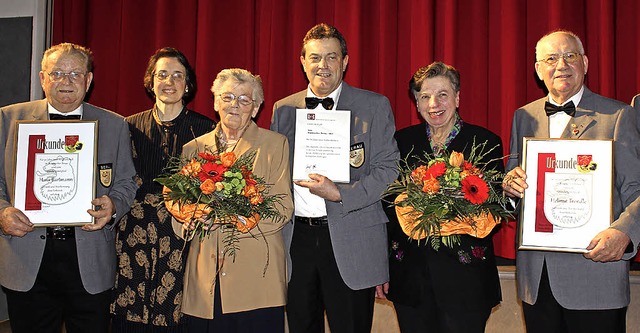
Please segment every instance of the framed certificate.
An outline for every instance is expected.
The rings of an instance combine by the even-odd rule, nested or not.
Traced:
[[[350,183],[350,110],[333,110],[329,111],[321,110],[296,109],[295,154],[293,158],[293,180],[307,180],[310,173],[316,173],[327,177],[335,183]]]
[[[15,174],[14,206],[19,209],[37,226],[46,226],[63,225],[68,226],[81,225],[94,222],[87,210],[92,208],[91,202],[95,196],[95,175],[98,121],[18,121],[16,125]]]
[[[519,250],[543,250],[569,252],[587,252],[586,248],[596,234],[609,227],[612,221],[613,159],[613,140],[541,139],[524,137],[523,142],[523,168],[526,172],[528,185],[521,203],[519,246]]]

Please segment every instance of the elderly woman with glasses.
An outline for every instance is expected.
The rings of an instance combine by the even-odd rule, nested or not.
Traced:
[[[470,235],[460,235],[460,243],[450,247],[442,245],[437,251],[429,245],[430,241],[408,241],[408,236],[401,230],[395,210],[391,207],[387,212],[390,221],[388,225],[390,248],[390,280],[388,285],[378,287],[376,293],[378,297],[384,297],[384,290],[387,286],[387,297],[394,302],[401,332],[483,332],[492,308],[501,301],[501,292],[491,236],[477,238]],[[406,160],[411,168],[417,167],[424,153],[440,157],[451,151],[463,152],[465,160],[469,159],[474,144],[479,145],[486,142],[487,151],[492,148],[480,161],[488,169],[504,171],[502,160],[503,149],[500,137],[486,129],[463,121],[458,113],[460,90],[460,75],[456,69],[441,62],[435,62],[417,70],[410,81],[410,92],[415,97],[417,110],[425,122],[397,131],[395,135],[401,155],[401,160]]]
[[[181,332],[186,331],[181,321],[181,308],[184,265],[183,260],[187,258],[183,240],[177,237],[173,231],[170,215],[162,204],[162,186],[154,181],[170,159],[181,155],[183,145],[195,137],[211,130],[215,122],[206,117],[186,108],[186,104],[194,97],[196,90],[195,74],[185,56],[174,48],[166,47],[158,50],[150,57],[144,78],[144,85],[148,94],[155,102],[153,108],[126,118],[131,135],[134,161],[138,177],[139,189],[130,212],[120,221],[116,243],[119,264],[112,307],[113,319],[113,332]]]
[[[286,223],[262,218],[258,223],[259,231],[240,235],[237,245],[239,249],[232,258],[224,252],[224,227],[215,228],[201,240],[195,239],[191,241],[186,268],[182,310],[186,317],[189,330],[195,332],[254,332],[259,333],[284,332],[284,307],[286,300],[286,261],[284,244],[281,230]],[[252,120],[257,114],[264,99],[261,78],[243,69],[225,69],[220,72],[213,83],[214,107],[221,119],[214,130],[188,143],[183,150],[183,156],[191,156],[197,152],[209,151],[215,154],[233,152],[238,156],[255,151],[253,174],[264,179],[269,186],[269,195],[280,195],[282,199],[277,207],[280,214],[288,221],[293,213],[288,147],[288,140],[280,134],[259,127]],[[174,219],[174,231],[181,236],[183,228],[191,229],[193,222],[182,224]]]

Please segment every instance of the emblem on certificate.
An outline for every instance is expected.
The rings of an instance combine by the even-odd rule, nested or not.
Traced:
[[[14,206],[19,209],[37,226],[68,225],[80,225],[93,222],[93,218],[87,213],[95,193],[95,163],[97,139],[97,121],[18,121],[16,125],[15,169]]]
[[[543,250],[573,252],[586,252],[586,247],[595,235],[608,227],[612,221],[613,157],[613,140],[544,139],[524,138],[523,167],[527,174],[527,182],[529,186],[525,191],[521,204],[519,246],[520,250]]]
[[[350,165],[356,168],[362,165],[364,161],[364,143],[356,143],[350,147],[350,111],[344,110],[322,110],[296,109],[295,153],[293,160],[293,180],[302,180],[309,179],[308,174],[313,173],[324,175],[336,183],[350,183]]]

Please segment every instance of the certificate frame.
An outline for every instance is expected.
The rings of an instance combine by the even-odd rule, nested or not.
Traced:
[[[527,185],[521,203],[518,250],[537,250],[582,253],[589,252],[586,248],[596,234],[609,227],[613,220],[613,139],[592,140],[574,139],[556,139],[524,137],[522,167],[527,175]]]
[[[14,186],[13,193],[14,207],[22,211],[36,227],[49,226],[78,226],[95,223],[94,218],[86,211],[93,208],[91,202],[95,197],[95,190],[97,157],[98,121],[69,120],[59,121],[17,121],[15,130]]]

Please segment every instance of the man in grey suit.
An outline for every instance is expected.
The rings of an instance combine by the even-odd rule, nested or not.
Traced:
[[[308,174],[309,179],[295,181],[294,190],[295,219],[282,230],[290,255],[290,281],[288,287],[287,315],[290,333],[324,332],[324,313],[325,309],[331,332],[369,332],[372,324],[375,286],[388,281],[388,267],[386,243],[386,219],[380,200],[381,194],[397,176],[396,164],[399,154],[393,135],[395,130],[394,120],[388,99],[381,95],[349,86],[341,79],[349,61],[345,39],[336,28],[325,24],[319,24],[310,29],[304,38],[300,59],[309,82],[308,88],[275,103],[271,129],[284,135],[289,139],[291,159],[304,151],[295,151],[296,109],[351,110],[350,137],[350,183],[338,184],[321,174]]]
[[[44,100],[15,104],[0,109],[0,146],[6,147],[0,167],[0,282],[7,295],[11,332],[59,332],[63,321],[68,332],[108,332],[110,291],[114,283],[116,265],[114,222],[128,212],[137,188],[134,181],[135,169],[132,160],[128,128],[124,118],[114,113],[82,102],[93,78],[91,52],[86,48],[68,43],[52,46],[44,53],[40,81],[46,96]],[[44,120],[48,119],[77,119],[98,121],[98,143],[95,169],[82,172],[96,172],[96,198],[91,201],[92,208],[87,211],[94,219],[95,223],[77,227],[50,227],[34,228],[33,222],[20,210],[13,207],[15,183],[14,171],[16,120]],[[94,184],[78,184],[78,186],[91,186]]]
[[[566,31],[556,31],[541,38],[536,45],[536,72],[550,94],[515,111],[511,136],[511,154],[507,164],[508,173],[502,185],[508,196],[519,198],[528,186],[526,180],[527,176],[521,167],[522,137],[589,139],[614,139],[614,154],[613,223],[594,237],[584,254],[520,250],[517,254],[516,265],[519,296],[522,300],[527,332],[625,332],[625,313],[630,300],[629,289],[629,259],[633,257],[640,241],[640,170],[635,166],[640,165],[637,144],[640,140],[636,127],[635,113],[628,105],[593,93],[584,84],[584,77],[588,69],[588,60],[580,39],[573,33]]]

